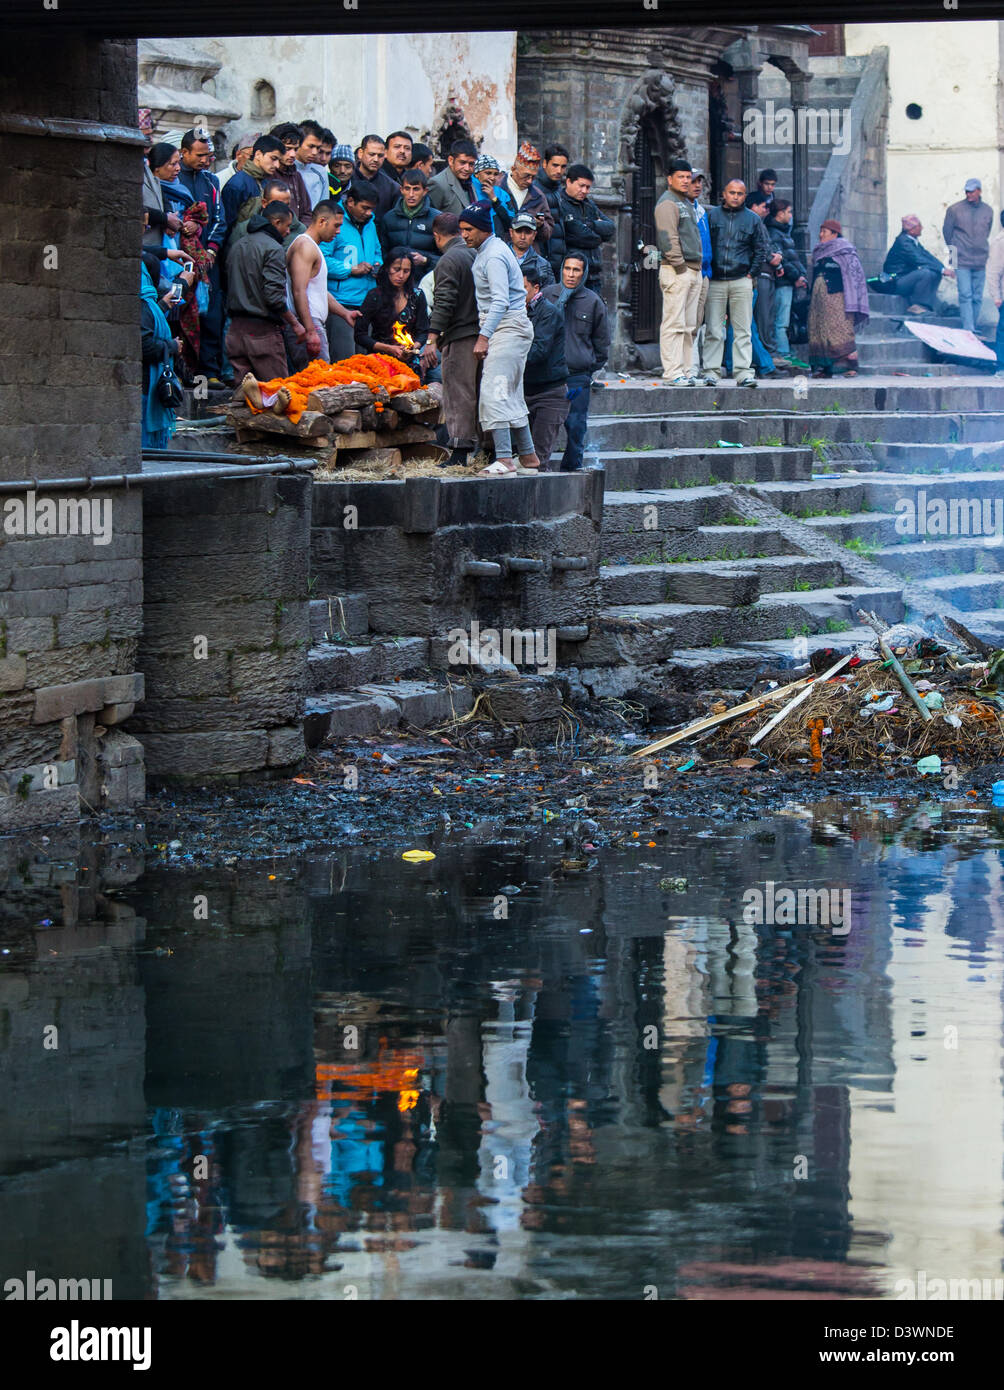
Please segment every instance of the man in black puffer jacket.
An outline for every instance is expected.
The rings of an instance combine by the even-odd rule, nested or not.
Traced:
[[[594,182],[593,171],[583,164],[574,164],[567,168],[563,191],[558,195],[557,206],[563,230],[566,252],[581,251],[586,254],[587,264],[586,285],[598,294],[602,286],[602,261],[601,244],[614,238],[615,228],[613,221],[603,215],[596,203],[588,196]]]
[[[561,464],[562,471],[578,471],[582,466],[585,448],[592,376],[606,364],[610,343],[609,328],[605,306],[599,296],[584,285],[587,262],[586,253],[576,251],[567,253],[561,268],[560,282],[545,288],[544,297],[565,313],[565,355],[569,376],[567,383],[569,413],[566,422],[567,441]]]
[[[379,223],[378,230],[385,257],[393,247],[405,247],[416,253],[413,258],[422,268],[423,275],[435,267],[440,258],[431,226],[437,214],[432,207],[427,190],[428,179],[420,169],[408,169],[401,176],[401,194]]]
[[[766,263],[769,244],[760,218],[745,205],[746,188],[741,180],[732,180],[723,188],[721,205],[708,211],[708,223],[712,247],[712,271],[705,312],[704,385],[715,386],[721,371],[726,339],[726,315],[731,320],[734,334],[733,359],[737,386],[756,387],[752,363],[752,309],[753,289],[758,276]]]
[[[522,266],[527,295],[527,313],[534,331],[534,340],[529,352],[524,369],[523,389],[535,451],[540,461],[540,470],[547,470],[560,427],[567,419],[570,403],[566,388],[568,372],[565,356],[565,324],[563,311],[542,295],[542,272],[536,264]]]
[[[560,144],[553,144],[544,149],[542,166],[534,181],[545,197],[554,225],[546,247],[547,257],[556,278],[560,272],[560,268],[566,249],[563,224],[558,207],[558,199],[564,183],[564,175],[570,159],[568,150]]]

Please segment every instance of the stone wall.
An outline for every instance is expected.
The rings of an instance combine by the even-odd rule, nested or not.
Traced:
[[[311,502],[309,475],[222,480],[218,475],[212,479],[148,481],[144,486],[143,549],[146,579],[139,661],[146,679],[146,702],[129,722],[129,731],[142,741],[149,773],[161,777],[228,777],[295,765],[304,754],[301,720],[306,689],[306,663],[309,634],[308,578]]]
[[[97,139],[93,131],[85,138],[13,133],[4,136],[0,180],[0,429],[3,435],[0,482],[129,473],[140,468],[140,356],[138,303],[141,152],[138,145]],[[112,725],[143,690],[136,669],[136,644],[141,622],[140,498],[136,492],[89,493],[55,487],[37,493],[58,503],[81,499],[112,504],[107,544],[87,534],[46,534],[43,522],[32,532],[27,513],[35,500],[27,490],[0,493],[0,831],[76,819],[82,799],[95,806],[141,790],[139,749],[116,738],[118,776],[109,784],[95,731]],[[7,117],[72,120],[135,127],[135,45],[53,32],[43,45],[35,36],[4,35],[8,52],[18,56],[3,73],[0,104]]]
[[[474,618],[485,626],[510,629],[564,627],[587,623],[599,608],[599,547],[604,473],[590,470],[576,474],[545,474],[535,479],[521,479],[518,487],[504,480],[470,486],[462,480],[423,478],[374,484],[314,482],[312,557],[319,595],[366,592],[371,631],[392,636],[420,636],[444,640],[451,628],[468,628]],[[483,561],[500,567],[501,574],[465,574],[466,564]],[[568,557],[584,560],[583,568],[560,568]],[[532,561],[531,568],[510,565],[512,558]],[[433,664],[444,664],[433,641]]]

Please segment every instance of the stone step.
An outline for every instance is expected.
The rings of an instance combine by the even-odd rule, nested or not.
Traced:
[[[762,498],[789,515],[800,517],[860,511],[865,497],[863,478],[855,477],[793,483],[787,482],[769,482],[756,485],[752,490],[754,495]]]
[[[985,471],[997,471],[1004,468],[1004,442],[935,442],[915,443],[882,441],[872,445],[870,452],[878,465],[887,465],[891,470],[924,473],[940,470],[954,472]]]
[[[921,580],[928,577],[945,576],[957,573],[996,572],[1000,566],[1004,566],[1004,550],[992,539],[988,541],[971,538],[959,538],[883,546],[872,557],[876,564],[909,580]]]
[[[832,404],[847,412],[948,412],[957,414],[975,411],[1004,411],[1004,375],[968,374],[950,369],[948,373],[920,376],[871,375],[853,378],[809,379],[807,397],[798,395],[792,378],[762,382],[756,392],[737,388],[732,381],[719,382],[715,388],[700,388],[700,406],[690,405],[698,390],[667,387],[649,377],[614,379],[594,389],[593,399],[598,414],[671,414],[678,409],[714,412],[716,401],[723,416],[750,409],[767,412],[803,410],[817,414]]]
[[[369,632],[368,599],[366,593],[355,593],[321,599],[313,599],[310,603],[310,620],[311,640],[315,643],[325,642],[333,637],[363,635]]]
[[[858,357],[864,367],[879,369],[886,366],[920,363],[928,363],[934,360],[923,343],[914,338],[872,338],[864,335],[858,339]]]
[[[834,633],[854,624],[856,607],[866,607],[891,623],[903,620],[902,590],[842,587],[804,592],[777,592],[764,595],[748,607],[736,608],[714,605],[692,605],[673,603],[628,606],[614,605],[601,611],[601,618],[624,620],[634,618],[672,629],[676,645],[684,647],[734,646],[744,642]]]
[[[748,556],[765,557],[797,553],[792,543],[780,532],[765,524],[754,526],[719,524],[663,533],[652,531],[628,533],[602,531],[601,542],[603,561],[608,564],[628,564],[643,561],[652,564],[679,558],[692,561],[741,559]]]
[[[927,589],[941,600],[963,611],[981,611],[1000,608],[1004,617],[1004,574],[965,573],[961,574],[943,574],[939,576],[920,580],[918,587]]]
[[[666,413],[640,417],[607,415],[590,418],[589,428],[592,450],[622,453],[627,442],[635,446],[635,452],[650,453],[649,444],[655,450],[691,448],[713,450],[718,439],[753,447],[799,446],[814,438],[829,442],[940,442],[995,443],[1004,440],[1004,413],[994,411],[961,415],[945,411],[900,413],[877,411],[847,413],[842,407],[838,410],[780,413],[770,410],[750,411],[743,415],[706,411]]]
[[[683,648],[675,652],[664,668],[669,683],[679,690],[723,689],[745,689],[766,669],[791,670],[804,667],[808,655],[818,648],[829,647],[840,655],[874,643],[874,634],[867,627],[855,626],[843,631],[813,636],[744,643],[726,647]]]
[[[401,681],[386,685],[362,685],[356,689],[313,695],[307,699],[304,720],[304,734],[308,748],[314,748],[329,740],[347,737],[374,735],[383,730],[399,728],[409,724],[423,729],[433,728],[469,711],[473,704],[473,694],[465,684],[438,685],[430,682]]]
[[[357,687],[367,682],[397,676],[429,664],[429,639],[417,637],[394,639],[380,639],[368,645],[345,645],[334,643],[318,643],[308,652],[308,678],[310,693],[316,693]]]
[[[966,502],[979,502],[982,516],[983,503],[993,507],[1004,503],[1004,474],[993,471],[961,471],[927,476],[915,473],[883,472],[857,475],[855,482],[864,488],[867,501],[876,511],[896,512],[896,503],[908,498],[919,508],[927,506],[929,515],[931,502],[943,501],[948,509],[949,522],[955,528],[947,534],[963,534],[961,503]],[[759,485],[764,490],[779,487],[805,487],[810,485],[772,484]],[[960,514],[956,521],[952,521],[952,503]],[[929,519],[926,530],[930,535],[932,523]],[[966,515],[971,515],[971,509],[967,509]]]
[[[664,531],[690,531],[702,526],[713,524],[732,514],[734,502],[730,492],[725,486],[667,490],[626,490],[609,492],[604,496],[603,536],[626,534],[651,535],[654,544],[658,534]]]
[[[654,449],[639,447],[634,450],[591,452],[589,457],[605,469],[607,491],[712,486],[720,482],[744,482],[782,479],[797,480],[811,477],[813,458],[811,449],[804,447],[766,446],[755,448],[727,448],[705,449],[696,448]]]
[[[682,602],[695,604],[722,603],[739,604],[753,602],[756,597],[767,593],[817,590],[842,584],[846,580],[841,566],[835,562],[796,555],[676,564],[604,566],[600,571],[604,604]],[[730,600],[727,596],[731,584],[736,596]],[[748,584],[752,576],[757,584]],[[694,596],[704,588],[701,597]]]
[[[878,549],[885,546],[892,546],[903,539],[895,527],[899,517],[893,513],[871,512],[853,512],[845,517],[837,514],[800,518],[806,525],[817,530],[833,543],[846,546],[849,541],[866,547]]]

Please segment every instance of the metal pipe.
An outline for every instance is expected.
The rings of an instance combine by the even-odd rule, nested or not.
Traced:
[[[123,144],[144,148],[151,142],[139,128],[79,119],[34,117],[21,114],[5,113],[0,115],[0,133],[30,136],[50,136],[56,138],[93,142]]]
[[[153,481],[210,478],[245,478],[270,473],[293,473],[316,467],[317,460],[279,460],[258,464],[236,464],[214,469],[202,468],[101,476],[11,481],[0,480],[0,493],[11,492],[74,490],[84,488],[88,490],[122,487],[129,488],[135,485]],[[177,451],[183,458],[186,451]]]

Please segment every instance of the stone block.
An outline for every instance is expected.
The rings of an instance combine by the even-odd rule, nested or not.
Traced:
[[[98,743],[98,761],[103,768],[121,768],[136,765],[142,765],[144,760],[144,750],[139,740],[119,729],[110,729]]]
[[[104,682],[98,678],[36,689],[33,719],[34,724],[42,724],[64,719],[68,716],[100,710],[106,702]]]
[[[306,749],[303,726],[298,725],[270,730],[268,737],[268,767],[286,767],[295,765],[302,761],[306,755]]]
[[[27,671],[27,666],[24,656],[14,655],[0,658],[0,692],[11,692],[23,689],[26,683]]]
[[[512,680],[493,684],[488,687],[488,701],[493,717],[501,724],[520,724],[560,718],[561,711],[561,695],[557,684],[543,677]]]
[[[80,815],[79,791],[74,783],[53,789],[29,794],[27,798],[16,795],[0,796],[0,832],[8,833],[55,825],[75,827]]]
[[[268,734],[264,729],[234,732],[222,731],[151,734],[144,737],[143,744],[148,776],[212,779],[216,775],[262,770],[268,763]]]

